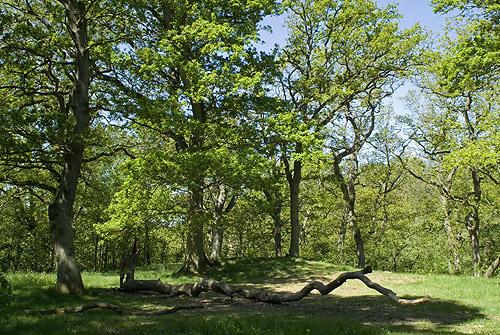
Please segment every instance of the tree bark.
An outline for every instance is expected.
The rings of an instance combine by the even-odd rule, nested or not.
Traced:
[[[458,248],[458,244],[455,238],[455,235],[452,228],[450,218],[451,209],[449,203],[451,191],[451,185],[457,170],[457,168],[453,168],[447,175],[445,179],[440,183],[442,185],[436,184],[441,194],[441,206],[443,211],[444,217],[443,223],[447,235],[450,253],[453,260],[453,264],[451,265],[450,272],[456,274],[461,273],[461,260]]]
[[[204,269],[211,265],[210,263],[204,249],[204,203],[202,186],[201,188],[202,182],[200,179],[197,183],[198,185],[189,189],[189,195],[187,217],[188,231],[186,235],[186,249],[182,267],[178,273],[196,272]]]
[[[221,260],[222,249],[224,233],[224,229],[217,227],[213,227],[212,230],[211,237],[210,254],[209,258],[211,262],[215,265],[219,265]]]
[[[196,297],[204,292],[211,291],[231,297],[238,297],[255,300],[267,303],[278,304],[286,302],[298,301],[309,295],[311,291],[315,290],[319,291],[322,295],[326,295],[342,285],[349,279],[357,279],[363,282],[367,286],[379,292],[395,302],[402,304],[417,304],[429,301],[430,297],[428,296],[416,299],[403,299],[398,297],[394,292],[371,281],[366,275],[372,272],[371,267],[367,267],[359,271],[341,273],[337,278],[326,285],[317,281],[310,282],[302,289],[294,293],[278,293],[259,290],[251,290],[238,287],[233,287],[228,285],[223,282],[210,279],[203,279],[193,284],[173,285],[157,280],[139,280],[126,282],[119,290],[126,292],[147,291],[155,291],[172,297],[174,296],[185,295],[191,297]]]
[[[299,257],[300,251],[299,252],[300,234],[299,209],[299,204],[300,184],[302,176],[302,163],[300,160],[296,159],[293,164],[293,171],[290,168],[288,160],[285,156],[285,171],[287,180],[289,184],[290,200],[290,212],[291,234],[289,253],[289,257]],[[303,153],[303,148],[302,143],[296,143],[295,153],[299,154]]]
[[[471,239],[472,253],[472,258],[474,270],[474,276],[480,276],[479,267],[481,261],[480,252],[479,233],[480,235],[480,224],[479,207],[481,202],[482,196],[482,191],[480,179],[478,176],[478,172],[476,168],[470,168],[472,182],[474,197],[474,203],[469,207],[472,207],[472,212],[468,214],[465,220],[466,226],[468,230]]]
[[[280,205],[278,210],[277,208],[273,214],[273,217],[274,227],[273,231],[275,250],[275,256],[277,257],[281,257],[282,255],[282,230],[281,211],[281,207]]]
[[[352,229],[354,238],[356,245],[357,265],[360,269],[365,267],[365,258],[364,243],[361,232],[357,223],[357,218],[355,214],[356,193],[355,188],[355,182],[357,178],[358,172],[357,152],[355,152],[350,155],[350,164],[346,179],[343,177],[340,166],[341,158],[337,157],[334,161],[334,170],[336,178],[340,184],[340,187],[343,195],[344,207],[343,217],[344,223],[341,225],[344,227],[348,226]]]
[[[485,277],[489,278],[489,277],[493,276],[492,275],[500,265],[500,254],[487,270],[485,273]]]
[[[300,228],[299,215],[299,201],[300,185],[300,181],[295,178],[289,181],[290,187],[290,208],[291,236],[289,252],[289,257],[299,257],[300,252],[299,247]],[[293,165],[298,165],[297,163]]]
[[[211,236],[210,253],[210,261],[215,265],[220,265],[224,233],[224,229],[221,225],[221,221],[224,215],[230,212],[236,203],[236,197],[234,194],[226,207],[227,196],[226,193],[226,186],[221,183],[218,186],[218,195],[211,197],[213,198],[214,208],[213,220]]]
[[[186,253],[184,259],[183,266],[179,272],[196,272],[204,269],[210,266],[210,263],[205,253],[204,248],[204,233],[203,224],[199,223],[194,226],[192,230],[187,233],[186,240]]]
[[[63,293],[76,293],[84,290],[84,288],[75,254],[74,237],[72,224],[73,216],[73,207],[82,163],[84,148],[84,141],[82,137],[89,127],[90,117],[89,109],[90,59],[88,45],[86,9],[82,2],[59,0],[65,9],[67,29],[73,41],[75,49],[75,61],[76,69],[75,82],[68,105],[72,112],[75,121],[74,138],[67,144],[64,156],[64,164],[59,182],[58,191],[54,200],[48,208],[48,214],[57,267],[57,281],[56,290]]]
[[[450,253],[453,260],[453,264],[450,264],[450,273],[457,274],[461,273],[461,260],[458,249],[458,244],[455,237],[451,224],[450,219],[450,213],[451,211],[449,205],[449,199],[445,194],[441,194],[441,204],[444,215],[444,219],[443,222],[444,226],[447,236],[449,247]]]
[[[465,225],[468,231],[469,236],[471,240],[471,244],[472,260],[474,271],[474,276],[479,276],[479,265],[481,261],[480,253],[479,232],[479,219],[474,211],[466,215],[465,221]]]

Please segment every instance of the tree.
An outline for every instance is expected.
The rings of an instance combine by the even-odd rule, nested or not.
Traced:
[[[246,120],[244,111],[250,109],[248,103],[254,95],[258,95],[263,70],[268,62],[257,53],[252,43],[257,40],[258,24],[263,16],[272,12],[276,6],[274,1],[266,0],[241,3],[185,0],[180,2],[161,0],[146,4],[139,2],[124,2],[134,13],[134,21],[138,23],[123,46],[116,47],[111,51],[115,56],[100,73],[101,78],[115,88],[114,101],[116,113],[126,112],[124,116],[137,125],[144,126],[175,146],[176,153],[165,158],[165,170],[174,167],[178,180],[171,180],[187,195],[186,226],[186,250],[183,269],[187,271],[203,269],[211,265],[204,248],[205,229],[210,217],[206,210],[206,198],[207,184],[217,180],[218,174],[227,167],[222,164],[238,136],[238,126]]]
[[[340,164],[344,158],[351,156],[354,167],[357,154],[373,130],[375,117],[381,100],[393,92],[394,86],[416,61],[418,52],[416,47],[422,38],[418,27],[405,31],[399,31],[395,21],[398,17],[394,7],[378,9],[375,3],[363,1],[308,1],[290,2],[287,7],[291,13],[289,20],[290,37],[282,52],[284,74],[281,80],[281,95],[288,105],[279,117],[284,125],[282,132],[287,144],[283,146],[283,159],[290,190],[292,236],[290,251],[290,256],[298,256],[298,235],[300,231],[298,216],[298,194],[304,160],[311,152],[322,153],[322,145],[326,142],[332,154],[333,165],[339,182],[343,189],[347,212],[346,217],[351,217],[350,225],[355,232],[359,257],[359,266],[364,267],[364,255],[362,239],[357,229],[353,207],[356,198],[349,190],[350,186],[342,175]],[[350,182],[356,179],[353,169]]]
[[[85,147],[85,139],[89,131],[91,113],[89,101],[91,77],[91,49],[89,39],[89,20],[99,7],[96,2],[88,3],[62,0],[57,3],[48,1],[28,1],[21,3],[14,1],[3,1],[1,56],[3,64],[0,88],[2,92],[2,117],[4,125],[2,133],[2,162],[1,181],[16,186],[42,190],[50,193],[51,200],[42,195],[49,202],[48,213],[57,266],[57,290],[61,292],[78,292],[84,290],[75,253],[72,224],[73,208]]]
[[[456,19],[462,24],[452,26],[452,33],[445,38],[441,53],[435,57],[418,83],[428,104],[420,107],[414,101],[413,108],[421,108],[420,124],[413,126],[413,137],[428,157],[439,157],[442,174],[440,179],[434,183],[440,190],[443,209],[452,254],[456,253],[455,242],[450,229],[448,200],[452,199],[462,204],[467,211],[463,221],[471,240],[472,260],[475,274],[479,274],[479,265],[481,261],[479,235],[481,227],[481,209],[483,202],[483,179],[492,175],[487,171],[498,164],[499,158],[494,149],[498,147],[498,138],[495,134],[499,124],[497,94],[498,64],[495,55],[499,47],[496,19],[498,15],[495,5],[489,2],[463,1],[433,1],[436,11],[448,12],[456,7],[469,17],[460,16]],[[462,190],[455,187],[453,191],[451,184],[460,175],[465,183]],[[473,7],[478,10],[469,12]]]

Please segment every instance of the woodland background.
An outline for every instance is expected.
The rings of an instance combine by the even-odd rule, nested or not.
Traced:
[[[349,0],[253,1],[138,1],[43,1],[0,1],[0,260],[13,271],[75,271],[64,257],[74,257],[77,271],[116,270],[123,255],[128,254],[135,236],[139,238],[138,264],[183,262],[183,270],[202,271],[225,258],[291,256],[391,271],[481,274],[500,256],[500,208],[498,59],[500,6],[494,1],[434,0],[435,10],[447,14],[450,22],[444,37],[439,40],[418,26],[401,30],[395,5],[379,9],[374,1]],[[288,38],[286,44],[269,52],[258,51],[260,22],[267,15],[287,15]],[[399,115],[386,101],[404,81],[415,86],[405,100],[411,114]]]

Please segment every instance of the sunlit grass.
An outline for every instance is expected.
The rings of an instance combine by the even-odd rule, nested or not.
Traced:
[[[102,301],[118,305],[125,310],[166,308],[181,304],[205,303],[210,305],[210,299],[219,296],[213,293],[196,298],[167,298],[155,295],[117,295],[110,289],[118,286],[119,276],[117,272],[100,273],[84,272],[82,276],[86,287],[86,293],[75,295],[60,295],[55,292],[55,274],[22,273],[8,274],[7,278],[11,283],[14,290],[14,303],[0,317],[0,334],[22,335],[27,334],[155,334],[372,334],[497,334],[500,327],[500,278],[475,278],[463,276],[420,275],[377,272],[369,275],[373,280],[395,291],[398,295],[411,297],[432,295],[433,301],[424,305],[414,306],[400,306],[356,281],[349,281],[345,286],[325,297],[318,295],[293,303],[275,306],[254,302],[243,303],[220,297],[221,305],[156,317],[139,317],[119,315],[109,310],[93,310],[78,314],[60,314],[41,317],[24,313],[26,309],[36,310],[51,309],[58,307],[73,307],[91,302]],[[232,259],[225,261],[225,266],[206,272],[203,276],[225,281],[233,285],[246,285],[255,284],[271,288],[295,281],[299,287],[313,278],[331,278],[344,271],[354,270],[325,262],[318,262],[301,259],[259,259],[248,260]],[[198,280],[199,276],[171,276],[178,268],[178,263],[137,268],[136,279],[159,279],[173,284],[192,283]]]

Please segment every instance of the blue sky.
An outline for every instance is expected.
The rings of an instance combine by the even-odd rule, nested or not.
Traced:
[[[446,23],[446,19],[443,15],[435,14],[432,9],[431,0],[376,0],[380,7],[384,7],[390,4],[397,4],[398,10],[403,16],[400,23],[402,28],[411,28],[415,23],[419,23],[424,28],[438,34],[444,33],[442,28]],[[263,24],[271,26],[273,31],[272,33],[265,32],[261,32],[261,37],[265,44],[260,47],[263,51],[272,49],[275,43],[283,45],[285,42],[287,33],[284,24],[284,17],[269,17],[264,20]],[[392,103],[396,113],[401,114],[408,112],[400,98],[405,96],[412,87],[410,84],[406,84],[398,89],[392,97],[385,103]]]
[[[441,15],[433,13],[431,5],[431,0],[401,0],[397,1],[391,0],[375,0],[382,8],[390,4],[396,4],[400,13],[404,15],[400,23],[402,28],[409,28],[418,22],[423,27],[436,33],[442,33],[442,27],[446,22],[445,17]],[[265,43],[262,47],[262,49],[271,50],[275,43],[284,44],[286,39],[286,29],[284,26],[284,17],[267,17],[262,24],[272,26],[273,33],[261,32],[261,37]]]

